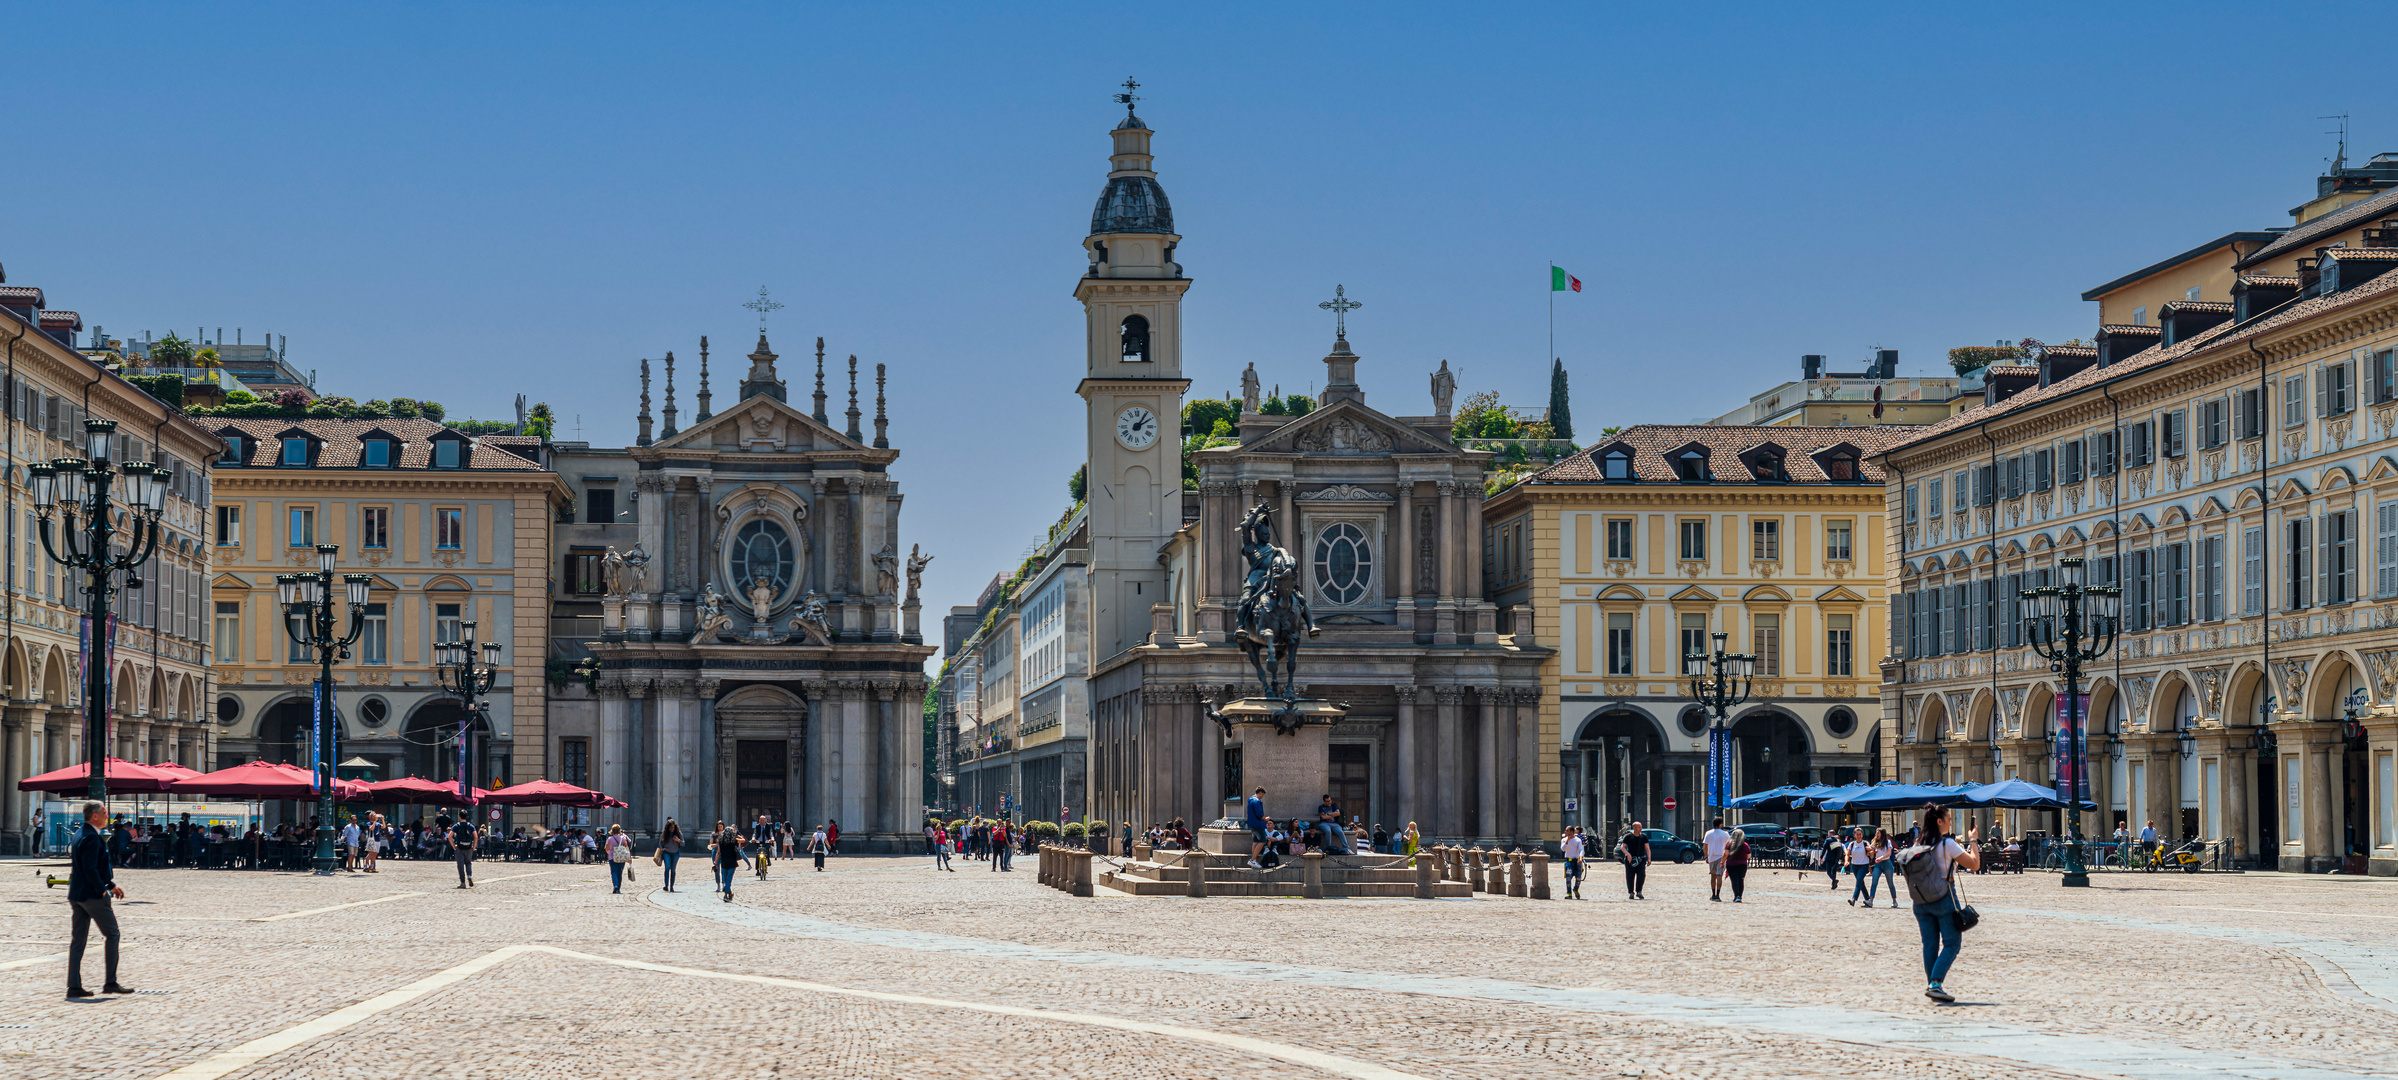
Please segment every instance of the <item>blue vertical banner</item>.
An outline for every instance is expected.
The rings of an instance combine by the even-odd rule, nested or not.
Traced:
[[[312,787],[321,790],[325,785],[324,776],[325,769],[323,740],[325,707],[324,685],[321,680],[313,684],[312,703],[312,718],[308,764],[312,780]]]
[[[1710,743],[1708,757],[1707,803],[1709,809],[1720,809],[1729,797],[1731,757],[1730,749],[1731,743],[1729,730],[1721,727],[1710,729]]]
[[[473,715],[471,711],[462,712],[458,733],[457,768],[458,796],[463,804],[471,805],[471,773],[469,765],[470,755],[470,727]]]

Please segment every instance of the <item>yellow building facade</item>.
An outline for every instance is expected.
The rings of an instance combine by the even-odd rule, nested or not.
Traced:
[[[1869,780],[1876,763],[1880,720],[1873,643],[1886,631],[1882,476],[1869,458],[1908,434],[1896,429],[1708,426],[1634,426],[1490,498],[1483,511],[1492,533],[1485,569],[1494,601],[1514,613],[1516,639],[1555,647],[1540,671],[1541,827],[1550,836],[1567,824],[1613,832],[1636,820],[1692,837],[1705,827],[1707,731],[1714,721],[1689,701],[1680,659],[1688,652],[1713,650],[1713,634],[1726,634],[1725,649],[1760,656],[1751,698],[1730,713],[1735,763],[1729,784],[1735,794],[1782,784]]]

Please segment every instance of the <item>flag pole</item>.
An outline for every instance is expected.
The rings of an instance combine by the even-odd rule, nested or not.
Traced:
[[[1549,351],[1554,361],[1555,354],[1554,347],[1554,303],[1556,290],[1555,283],[1555,278],[1558,267],[1552,261],[1551,266],[1552,272],[1549,293]]]

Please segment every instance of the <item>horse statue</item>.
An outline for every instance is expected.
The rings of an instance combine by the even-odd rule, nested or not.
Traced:
[[[1267,696],[1294,701],[1298,646],[1302,636],[1313,638],[1320,634],[1299,585],[1298,564],[1289,552],[1275,544],[1271,503],[1259,502],[1241,521],[1241,552],[1249,567],[1238,608],[1235,638],[1252,663]],[[1274,676],[1276,667],[1283,669],[1279,684]]]

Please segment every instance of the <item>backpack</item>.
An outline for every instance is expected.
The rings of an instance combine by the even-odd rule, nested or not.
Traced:
[[[1919,844],[1905,849],[1898,854],[1896,862],[1905,879],[1911,900],[1918,904],[1933,904],[1948,898],[1951,893],[1951,881],[1938,871],[1938,861],[1933,855],[1935,848]]]

